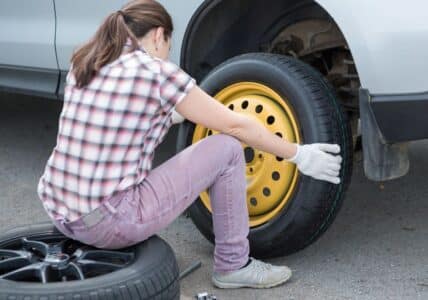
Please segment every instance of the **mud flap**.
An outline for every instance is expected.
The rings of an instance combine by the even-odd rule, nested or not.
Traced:
[[[408,143],[403,143],[391,144],[386,142],[378,126],[372,110],[370,106],[370,96],[367,90],[361,88],[359,97],[360,101],[360,112],[362,139],[364,160],[364,168],[366,176],[371,180],[376,181],[382,181],[391,180],[406,175],[409,169],[408,148]]]

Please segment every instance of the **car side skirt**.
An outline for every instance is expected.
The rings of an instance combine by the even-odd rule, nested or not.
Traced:
[[[0,65],[0,91],[10,92],[52,98],[57,98],[57,92],[59,81],[59,71],[57,70],[19,67],[14,66]]]

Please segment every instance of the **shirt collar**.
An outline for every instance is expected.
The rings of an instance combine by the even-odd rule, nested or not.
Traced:
[[[126,47],[130,47],[132,46],[132,42],[130,38],[127,38],[127,40],[125,44],[125,49]],[[143,45],[142,47],[140,44],[138,49],[145,53],[149,53],[144,49]]]

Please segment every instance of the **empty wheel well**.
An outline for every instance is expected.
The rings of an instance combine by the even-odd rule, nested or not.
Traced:
[[[267,52],[293,56],[304,61],[320,71],[335,88],[342,103],[349,114],[354,133],[356,132],[358,116],[358,92],[360,85],[359,77],[350,51],[345,38],[335,22],[325,10],[313,0],[211,0],[204,3],[192,19],[185,36],[182,51],[181,66],[198,80],[202,79],[216,66],[228,59],[240,54],[252,52]]]

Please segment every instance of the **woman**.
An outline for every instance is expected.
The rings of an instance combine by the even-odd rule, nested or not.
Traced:
[[[215,238],[213,283],[220,288],[235,288],[244,287],[263,288],[275,286],[288,280],[292,273],[286,266],[274,266],[249,257],[249,224],[246,202],[245,162],[241,142],[294,163],[303,174],[338,184],[341,157],[326,153],[340,153],[339,145],[324,144],[300,145],[290,143],[274,134],[250,118],[229,110],[199,88],[191,77],[174,64],[168,61],[173,27],[170,15],[158,2],[150,0],[131,1],[121,10],[111,14],[100,27],[94,37],[73,55],[71,68],[67,77],[64,104],[60,117],[57,142],[38,185],[38,193],[47,212],[59,230],[69,237],[100,248],[115,249],[132,245],[145,240],[167,226],[189,206],[203,190],[209,188],[212,206]],[[182,120],[181,116],[193,122],[222,133],[204,139],[182,151],[155,169],[151,169],[154,151],[174,122]]]

